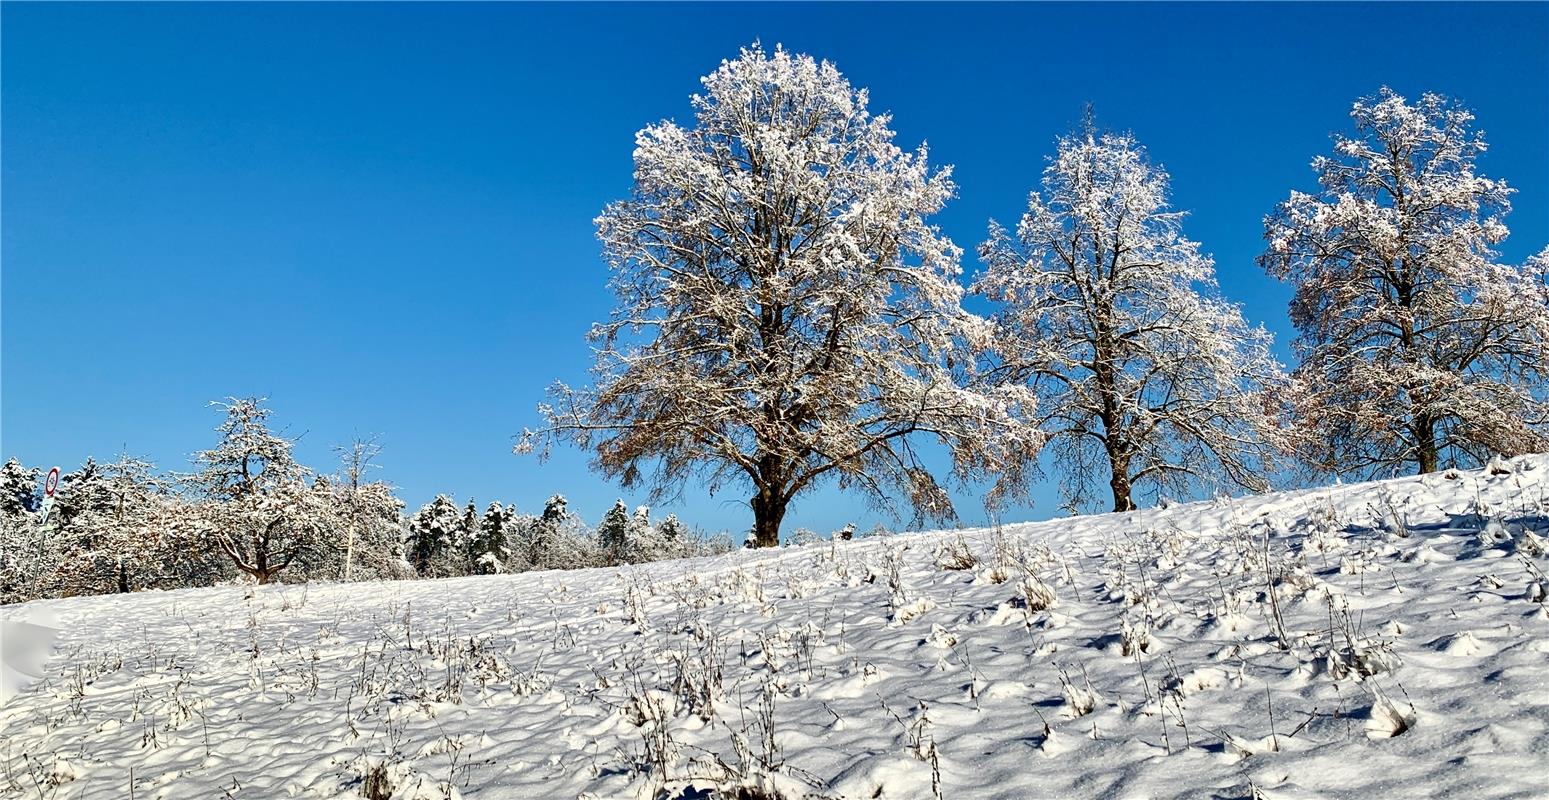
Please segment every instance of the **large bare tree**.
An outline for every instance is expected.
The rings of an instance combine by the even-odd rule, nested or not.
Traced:
[[[1317,467],[1362,475],[1387,474],[1407,467],[1425,473],[1448,465],[1477,463],[1493,453],[1512,455],[1549,449],[1545,387],[1549,380],[1549,260],[1544,253],[1521,266],[1498,264],[1493,247],[1505,238],[1510,189],[1503,182],[1477,175],[1474,160],[1486,148],[1482,134],[1471,130],[1472,114],[1444,96],[1425,94],[1414,105],[1387,88],[1353,104],[1354,133],[1336,135],[1333,155],[1314,159],[1321,190],[1311,194],[1295,192],[1266,219],[1267,250],[1259,261],[1270,273],[1295,285],[1291,311],[1300,363],[1294,373],[1296,418],[1314,446],[1306,454]]]
[[[949,448],[957,478],[997,474],[994,498],[1021,489],[1022,463],[1041,441],[1037,431],[1017,420],[1031,394],[1009,386],[989,395],[969,387],[972,350],[985,344],[989,326],[961,308],[959,249],[927,221],[955,193],[949,170],[929,170],[925,148],[909,153],[894,145],[888,116],[868,113],[866,91],[853,88],[830,63],[754,45],[703,79],[704,93],[693,98],[694,126],[660,122],[637,134],[633,195],[608,206],[596,221],[619,303],[610,320],[595,327],[594,386],[580,389],[557,384],[544,407],[545,428],[524,433],[518,450],[565,440],[594,451],[596,469],[628,486],[647,483],[657,499],[676,493],[694,475],[713,491],[733,480],[750,486],[753,540],[762,547],[777,544],[782,520],[792,500],[826,482],[863,491],[884,507],[897,493],[919,518],[949,519],[954,512],[947,493],[928,468],[916,443],[928,436]]]
[[[1089,504],[1105,482],[1115,511],[1134,509],[1134,491],[1178,491],[1203,484],[1263,489],[1273,427],[1265,393],[1283,380],[1264,329],[1246,325],[1237,307],[1218,297],[1212,259],[1180,233],[1184,213],[1168,206],[1168,173],[1152,162],[1131,134],[1098,132],[1089,115],[1084,128],[1062,138],[1014,234],[991,222],[990,238],[979,249],[987,268],[974,290],[1002,304],[996,316],[999,378],[1026,382],[1038,395],[1037,421],[1049,435],[1066,502],[1073,510]]]

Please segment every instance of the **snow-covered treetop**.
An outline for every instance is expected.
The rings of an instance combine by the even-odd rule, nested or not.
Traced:
[[[1318,156],[1311,162],[1323,191],[1316,196],[1296,191],[1269,221],[1270,256],[1265,261],[1276,275],[1313,277],[1329,269],[1344,274],[1410,269],[1433,271],[1440,277],[1468,281],[1496,255],[1491,249],[1508,235],[1502,218],[1510,209],[1510,189],[1504,182],[1476,175],[1475,160],[1486,148],[1483,132],[1468,129],[1474,115],[1450,99],[1427,92],[1414,106],[1385,86],[1377,96],[1355,102],[1350,113],[1356,134],[1335,134],[1333,156]],[[1319,234],[1339,233],[1331,240]]]
[[[227,402],[211,404],[225,410],[226,416],[216,430],[221,436],[216,448],[198,453],[193,460],[197,469],[191,480],[210,498],[225,501],[242,499],[277,487],[301,482],[311,474],[292,455],[293,441],[270,431],[268,425],[269,410],[262,406],[263,398],[231,398]]]

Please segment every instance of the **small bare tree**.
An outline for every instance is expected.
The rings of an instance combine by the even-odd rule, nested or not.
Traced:
[[[961,308],[959,249],[927,221],[955,192],[947,170],[929,171],[924,148],[910,154],[894,145],[888,117],[869,114],[866,91],[854,89],[831,64],[754,45],[704,79],[705,94],[694,96],[695,127],[662,122],[636,135],[634,194],[607,207],[597,221],[619,303],[610,321],[596,326],[595,386],[581,390],[558,384],[542,407],[547,427],[523,434],[518,451],[563,440],[594,451],[596,469],[629,487],[645,481],[657,499],[676,494],[689,476],[701,475],[712,492],[730,480],[750,484],[754,543],[773,546],[792,499],[828,481],[883,499],[898,488],[919,517],[950,519],[953,505],[915,448],[918,437],[933,437],[952,451],[956,477],[997,473],[996,498],[1020,487],[1021,464],[1042,440],[1016,413],[1032,396],[1013,387],[992,395],[967,388],[973,348],[985,345],[989,326]]]
[[[237,568],[264,585],[312,546],[327,531],[330,502],[326,485],[315,486],[308,482],[312,473],[293,459],[293,441],[270,432],[267,423],[269,412],[258,398],[236,399],[214,405],[225,410],[226,417],[217,430],[222,438],[216,448],[195,455],[196,472],[188,478],[205,501],[199,508],[201,527]]]
[[[344,580],[349,582],[352,578],[355,545],[361,528],[377,499],[368,488],[370,484],[364,479],[369,470],[377,467],[372,462],[381,453],[381,448],[375,438],[356,438],[348,446],[335,446],[335,452],[339,454],[341,465],[338,492],[348,529],[344,569]]]

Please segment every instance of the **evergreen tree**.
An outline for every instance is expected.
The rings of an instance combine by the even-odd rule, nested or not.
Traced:
[[[597,539],[603,554],[610,564],[617,565],[625,562],[630,523],[628,508],[620,498],[604,515],[597,528]]]
[[[125,592],[157,585],[164,580],[164,566],[170,559],[171,543],[164,528],[167,500],[164,483],[154,475],[154,464],[125,454],[103,466],[90,459],[80,468],[61,479],[58,495],[56,536],[60,537],[65,556],[60,566],[60,591],[71,594]]]
[[[88,457],[80,468],[62,475],[57,489],[53,514],[57,515],[58,527],[66,530],[80,514],[96,511],[100,513],[106,510],[105,506],[110,505],[102,471],[92,457]]]
[[[37,510],[36,500],[40,471],[35,467],[29,468],[23,467],[17,459],[11,457],[0,469],[0,516],[14,518]]]
[[[529,569],[560,569],[593,566],[600,562],[598,548],[587,539],[582,522],[568,509],[567,498],[557,493],[549,498],[541,515],[518,527],[518,536],[512,549],[513,554],[524,559]]]
[[[496,501],[491,503],[477,525],[478,534],[474,546],[474,558],[475,572],[479,574],[497,573],[506,571],[507,547],[507,530],[511,525],[515,515],[515,508],[506,509],[500,502]]]
[[[455,573],[452,568],[452,556],[459,538],[462,521],[455,503],[448,495],[437,495],[431,502],[422,507],[411,519],[408,526],[409,538],[407,549],[410,563],[421,577],[445,577]]]
[[[664,550],[674,556],[683,554],[689,544],[690,534],[686,525],[674,514],[668,514],[657,527],[657,539],[662,543]]]

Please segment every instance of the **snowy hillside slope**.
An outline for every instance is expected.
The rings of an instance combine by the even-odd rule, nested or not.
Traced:
[[[1549,788],[1549,625],[1543,573],[1549,524],[1549,457],[1527,457],[1488,469],[979,530],[913,534],[606,570],[374,584],[216,588],[56,601],[0,609],[0,619],[55,616],[62,640],[45,677],[0,708],[0,796],[60,798],[509,797],[771,797],[1545,797]]]

